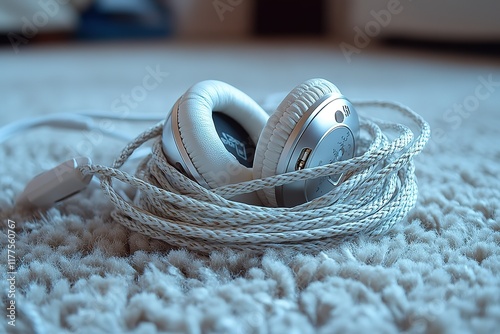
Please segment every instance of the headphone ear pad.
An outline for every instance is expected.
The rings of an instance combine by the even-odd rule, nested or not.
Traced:
[[[178,109],[171,112],[177,112],[178,124],[174,125],[178,127],[181,148],[185,151],[192,165],[202,182],[210,188],[214,188],[219,186],[251,180],[253,176],[252,170],[242,165],[224,146],[216,130],[213,119],[213,112],[218,111],[230,117],[243,127],[256,144],[261,132],[268,119],[268,114],[250,97],[232,86],[223,82],[214,80],[206,80],[198,83],[191,87],[178,101]],[[164,150],[169,151],[167,146]]]
[[[277,166],[287,140],[290,136],[297,123],[300,119],[315,102],[325,95],[333,93],[341,94],[337,87],[328,81],[323,79],[310,79],[299,85],[292,90],[281,103],[269,119],[261,134],[256,150],[253,168],[253,175],[255,179],[276,175]],[[263,204],[267,206],[278,207],[275,188],[263,188],[258,194]]]

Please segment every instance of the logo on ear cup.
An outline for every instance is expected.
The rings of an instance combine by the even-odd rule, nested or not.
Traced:
[[[237,122],[227,115],[220,112],[213,112],[212,116],[215,128],[220,139],[227,151],[229,151],[238,161],[238,162],[246,167],[251,168],[253,164],[255,149],[255,145],[247,131]]]
[[[342,108],[346,116],[349,116],[351,112],[350,111],[349,107],[347,105],[343,105],[343,106]]]
[[[221,136],[220,138],[224,145],[234,149],[236,152],[237,156],[245,160],[247,160],[248,159],[246,149],[244,144],[229,134],[224,132],[221,132]]]

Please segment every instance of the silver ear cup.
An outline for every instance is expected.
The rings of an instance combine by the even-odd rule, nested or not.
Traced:
[[[357,113],[353,105],[343,96],[336,93],[324,96],[313,104],[304,114],[295,126],[286,142],[278,162],[276,174],[280,174],[297,170],[314,167],[348,159],[354,157],[357,139],[359,135],[359,121]],[[304,181],[299,181],[276,187],[276,198],[279,206],[290,207],[310,201],[325,194],[330,191],[343,180],[344,175],[332,175],[334,176],[321,177]]]

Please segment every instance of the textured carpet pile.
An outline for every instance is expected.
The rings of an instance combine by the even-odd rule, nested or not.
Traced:
[[[475,111],[481,120],[465,120],[456,131],[442,119],[443,112],[455,102],[460,103],[477,87],[476,75],[492,73],[495,80],[500,81],[498,68],[475,68],[463,74],[469,81],[460,85],[454,74],[461,66],[442,69],[423,91],[433,102],[433,107],[426,109],[415,99],[413,104],[430,122],[432,127],[446,129],[446,138],[432,141],[416,161],[420,193],[416,208],[387,235],[378,239],[358,239],[317,254],[286,253],[271,251],[262,256],[227,251],[203,256],[180,249],[172,249],[166,244],[130,231],[109,219],[111,206],[96,185],[41,215],[34,217],[13,210],[13,200],[33,174],[71,155],[70,143],[78,143],[81,134],[40,130],[4,144],[0,148],[0,217],[2,223],[1,274],[2,308],[0,332],[17,333],[154,333],[158,332],[189,333],[460,333],[495,333],[500,327],[500,200],[499,89]],[[76,100],[75,106],[85,107],[85,99],[66,86],[97,82],[105,89],[109,102],[121,90],[109,91],[114,84],[88,77],[80,70],[81,83],[72,80],[73,72],[60,76],[40,74],[39,86],[30,86],[36,102],[18,116],[2,112],[3,123],[34,112],[48,112],[55,101],[41,97],[47,82],[51,92],[61,90],[69,94],[58,106],[69,107],[64,101]],[[15,277],[16,327],[9,326],[7,315],[9,281],[7,271],[7,219],[16,222],[16,271]],[[104,140],[91,152],[95,161],[109,163],[122,144]],[[122,89],[128,91],[142,78],[142,68],[159,60],[164,53],[156,49],[154,56],[144,56],[142,66]],[[13,73],[1,82],[3,92],[19,92],[27,74],[21,74],[21,80]],[[452,97],[436,100],[438,84],[455,83],[458,89],[450,90]],[[153,109],[165,102],[158,97],[166,92],[154,91],[145,102]],[[413,96],[416,87],[410,87],[407,94],[396,89],[385,97],[400,94],[402,102],[412,105],[404,96]],[[422,66],[431,74],[439,67],[430,61]],[[16,108],[31,102],[17,102],[12,97],[5,102]],[[413,74],[416,81],[423,76],[417,64]],[[365,70],[375,66],[365,58]],[[312,68],[307,77],[319,76]],[[229,74],[233,62],[224,65]],[[23,101],[31,95],[25,92],[20,97]],[[174,58],[183,53],[174,49]],[[112,56],[102,55],[111,63]],[[43,51],[37,57],[48,57]],[[273,91],[289,88],[283,85]],[[319,48],[320,59],[325,51]],[[186,88],[192,83],[184,80]]]

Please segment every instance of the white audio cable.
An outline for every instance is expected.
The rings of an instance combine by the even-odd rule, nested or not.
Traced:
[[[208,190],[183,175],[168,163],[161,148],[163,121],[132,140],[122,151],[111,167],[94,164],[84,158],[72,159],[51,170],[43,179],[49,178],[56,185],[48,188],[36,177],[20,197],[22,201],[46,206],[81,189],[93,174],[99,176],[102,188],[115,207],[111,217],[126,227],[175,246],[203,252],[226,248],[261,252],[268,248],[289,248],[300,251],[321,251],[339,242],[361,234],[371,236],[381,235],[403,219],[415,204],[418,191],[414,169],[413,159],[424,147],[430,136],[430,127],[422,117],[407,107],[393,102],[368,101],[354,103],[359,112],[367,108],[383,108],[398,112],[416,125],[420,131],[414,134],[406,125],[363,117],[360,118],[362,134],[357,156],[351,159],[330,164]],[[276,208],[256,206],[227,200],[233,196],[297,181],[316,178],[341,173],[350,176],[326,195],[292,208]],[[24,130],[42,125],[88,130],[96,127],[91,118],[107,118],[138,121],[164,119],[165,115],[141,116],[120,116],[104,113],[86,112],[79,115],[59,114],[41,117],[24,123],[14,123],[0,129],[0,142]],[[135,177],[119,169],[139,147],[150,139],[154,139],[152,152],[139,164]],[[137,198],[132,203],[113,187],[112,178],[122,181],[137,189]],[[129,140],[123,134],[104,133],[118,139]],[[41,189],[49,193],[37,192]]]

